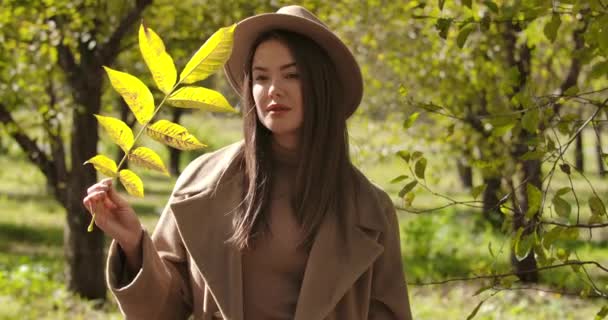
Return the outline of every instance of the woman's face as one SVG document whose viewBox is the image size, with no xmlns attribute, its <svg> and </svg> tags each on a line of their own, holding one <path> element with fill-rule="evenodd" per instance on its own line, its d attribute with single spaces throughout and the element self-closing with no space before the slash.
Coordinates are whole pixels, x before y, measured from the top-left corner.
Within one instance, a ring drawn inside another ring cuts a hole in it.
<svg viewBox="0 0 608 320">
<path fill-rule="evenodd" d="M 273 39 L 261 43 L 255 52 L 252 65 L 252 93 L 258 117 L 266 128 L 272 132 L 274 138 L 286 146 L 295 146 L 297 142 L 298 132 L 303 122 L 303 105 L 301 84 L 297 66 L 289 49 L 281 42 Z"/>
</svg>

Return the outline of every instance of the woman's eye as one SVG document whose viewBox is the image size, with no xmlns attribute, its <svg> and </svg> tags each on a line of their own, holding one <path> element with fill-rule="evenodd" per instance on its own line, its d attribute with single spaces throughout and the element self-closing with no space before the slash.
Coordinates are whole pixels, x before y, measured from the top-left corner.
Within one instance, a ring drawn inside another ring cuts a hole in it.
<svg viewBox="0 0 608 320">
<path fill-rule="evenodd" d="M 299 78 L 299 74 L 295 73 L 291 73 L 287 75 L 287 78 L 294 79 L 295 79 Z"/>
<path fill-rule="evenodd" d="M 257 81 L 262 81 L 267 80 L 267 77 L 262 75 L 259 75 L 254 78 Z"/>
</svg>

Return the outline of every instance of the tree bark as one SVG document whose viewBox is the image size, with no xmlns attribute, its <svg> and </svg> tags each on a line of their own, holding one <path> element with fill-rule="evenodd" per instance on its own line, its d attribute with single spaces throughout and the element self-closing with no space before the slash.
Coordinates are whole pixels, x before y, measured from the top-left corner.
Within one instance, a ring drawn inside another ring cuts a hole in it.
<svg viewBox="0 0 608 320">
<path fill-rule="evenodd" d="M 532 218 L 526 222 L 525 215 L 529 207 L 529 202 L 526 185 L 529 183 L 535 186 L 542 191 L 541 170 L 541 160 L 528 160 L 523 162 L 522 175 L 522 181 L 527 181 L 519 190 L 519 208 L 516 207 L 513 223 L 513 230 L 516 231 L 523 227 L 524 231 L 522 235 L 529 235 L 533 232 L 535 232 L 534 227 L 538 221 L 538 212 L 533 213 Z M 512 249 L 511 254 L 511 260 L 515 273 L 522 282 L 533 283 L 538 282 L 538 271 L 529 271 L 537 269 L 537 263 L 532 250 L 523 260 L 519 261 Z"/>
<path fill-rule="evenodd" d="M 499 229 L 502 225 L 504 218 L 503 214 L 499 210 L 499 200 L 498 194 L 500 189 L 501 183 L 501 177 L 484 177 L 484 183 L 486 187 L 483 193 L 483 213 L 485 220 L 489 222 L 494 228 Z"/>
<path fill-rule="evenodd" d="M 598 172 L 601 177 L 605 177 L 606 175 L 606 170 L 604 165 L 602 145 L 602 136 L 601 138 L 602 130 L 602 126 L 603 125 L 599 124 L 595 127 L 596 137 L 596 157 L 598 165 Z"/>
<path fill-rule="evenodd" d="M 82 92 L 80 104 L 86 106 L 86 111 L 75 110 L 73 114 L 73 126 L 71 138 L 71 158 L 72 168 L 70 177 L 66 217 L 67 223 L 64 229 L 64 251 L 66 259 L 66 279 L 69 290 L 89 299 L 105 299 L 106 295 L 104 276 L 104 240 L 103 233 L 96 227 L 92 233 L 87 232 L 87 227 L 90 221 L 90 216 L 82 204 L 87 188 L 96 182 L 96 173 L 92 165 L 82 165 L 85 161 L 97 154 L 98 130 L 98 123 L 91 113 L 99 113 L 101 97 L 101 73 L 98 69 L 89 71 L 98 74 L 93 78 L 98 80 L 94 82 L 89 82 L 87 92 Z"/>
<path fill-rule="evenodd" d="M 527 212 L 529 203 L 527 193 L 527 183 L 532 184 L 542 191 L 541 168 L 541 164 L 540 160 L 519 160 L 521 156 L 528 151 L 527 141 L 537 135 L 523 130 L 522 130 L 514 147 L 513 154 L 513 159 L 521 164 L 521 181 L 526 182 L 517 190 L 518 194 L 519 203 L 515 205 L 515 211 L 513 221 L 513 230 L 517 231 L 520 227 L 524 227 L 524 235 L 527 235 L 534 231 L 535 222 L 538 218 L 538 212 L 533 213 L 532 218 L 526 222 L 525 213 Z M 507 60 L 509 65 L 517 67 L 519 74 L 519 81 L 513 88 L 514 93 L 524 90 L 531 72 L 531 49 L 525 42 L 519 45 L 517 43 L 517 34 L 522 31 L 521 26 L 512 23 L 507 25 L 507 29 L 504 34 L 507 56 Z M 538 271 L 527 272 L 538 268 L 533 252 L 527 255 L 524 259 L 520 261 L 516 258 L 515 253 L 511 249 L 511 262 L 515 273 L 522 282 L 538 282 Z M 521 110 L 524 107 L 519 106 Z"/>
<path fill-rule="evenodd" d="M 75 59 L 75 53 L 63 43 L 57 45 L 58 62 L 70 87 L 76 107 L 74 108 L 71 139 L 71 172 L 68 183 L 66 210 L 66 224 L 64 230 L 64 251 L 66 259 L 66 278 L 68 289 L 88 299 L 106 300 L 104 269 L 104 238 L 102 232 L 96 228 L 90 234 L 86 230 L 91 217 L 81 203 L 88 187 L 96 182 L 96 172 L 92 166 L 82 164 L 97 153 L 98 133 L 98 124 L 93 114 L 99 113 L 101 104 L 102 84 L 104 77 L 102 66 L 112 64 L 120 52 L 120 42 L 139 20 L 144 9 L 151 4 L 152 0 L 137 0 L 134 6 L 123 18 L 105 43 L 91 51 L 84 42 L 80 42 L 78 47 L 79 61 Z M 94 28 L 90 33 L 97 34 Z"/>
<path fill-rule="evenodd" d="M 174 176 L 179 176 L 180 172 L 179 164 L 182 152 L 180 150 L 167 146 L 170 156 L 170 163 L 169 168 L 170 174 Z M 183 113 L 183 110 L 179 108 L 172 108 L 172 122 L 180 124 L 179 122 Z"/>
<path fill-rule="evenodd" d="M 472 168 L 464 161 L 461 158 L 457 160 L 457 166 L 460 179 L 461 183 L 462 184 L 464 188 L 470 189 L 473 187 L 473 183 Z"/>
<path fill-rule="evenodd" d="M 132 129 L 136 121 L 130 110 L 128 106 L 122 97 L 119 97 L 118 100 L 120 112 L 120 118 L 128 127 Z M 118 148 L 116 154 L 115 161 L 117 164 L 121 161 L 125 154 L 121 148 Z M 129 169 L 129 163 L 130 162 L 126 161 L 121 165 L 121 169 Z"/>
<path fill-rule="evenodd" d="M 575 165 L 577 170 L 582 173 L 584 172 L 584 158 L 583 141 L 582 132 L 576 136 L 575 145 Z"/>
</svg>

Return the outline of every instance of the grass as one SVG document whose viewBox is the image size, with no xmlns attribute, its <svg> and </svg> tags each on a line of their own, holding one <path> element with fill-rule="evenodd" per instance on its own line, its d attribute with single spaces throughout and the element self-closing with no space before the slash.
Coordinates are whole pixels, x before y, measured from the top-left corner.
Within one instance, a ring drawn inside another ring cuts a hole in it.
<svg viewBox="0 0 608 320">
<path fill-rule="evenodd" d="M 62 242 L 65 212 L 48 194 L 43 176 L 20 155 L 0 155 L 0 182 L 0 294 L 0 319 L 119 319 L 120 316 L 112 299 L 102 306 L 71 295 L 64 287 Z M 509 239 L 484 223 L 478 212 L 465 207 L 451 207 L 436 213 L 417 215 L 399 212 L 404 262 L 408 281 L 413 283 L 434 281 L 476 274 L 494 265 L 498 270 L 509 270 L 508 253 Z M 401 143 L 398 136 L 390 132 L 398 132 L 399 121 L 392 121 L 382 124 L 354 118 L 350 123 L 353 157 L 353 162 L 373 181 L 380 185 L 394 198 L 402 184 L 389 184 L 391 179 L 405 172 L 406 168 L 402 161 L 392 156 L 398 149 L 423 150 L 413 143 Z M 592 319 L 605 301 L 586 299 L 533 290 L 502 291 L 483 303 L 475 319 Z M 464 319 L 484 299 L 494 293 L 490 290 L 474 296 L 475 291 L 488 283 L 482 281 L 472 282 L 453 282 L 443 285 L 424 286 L 410 285 L 410 301 L 415 319 Z M 147 229 L 152 230 L 176 180 L 136 169 L 141 175 L 146 187 L 146 197 L 142 199 L 127 197 Z M 213 150 L 240 138 L 240 124 L 238 120 L 218 117 L 205 117 L 203 121 L 193 116 L 186 116 L 183 123 Z M 461 188 L 450 162 L 429 152 L 429 165 L 427 181 L 430 187 L 458 199 L 470 199 L 468 191 Z M 582 260 L 595 259 L 608 266 L 608 238 L 604 230 L 593 234 L 593 241 L 574 241 L 563 245 L 576 252 Z M 582 280 L 566 269 L 542 273 L 541 287 L 553 291 L 558 283 L 565 282 L 567 290 L 578 291 L 584 287 Z M 419 208 L 428 208 L 442 205 L 444 201 L 418 189 L 414 205 Z M 606 195 L 608 187 L 600 178 L 590 176 L 600 195 Z M 589 268 L 600 284 L 606 285 L 608 278 L 594 269 Z M 556 190 L 567 182 L 566 177 L 558 173 L 555 178 Z M 164 159 L 168 159 L 165 147 L 150 144 Z M 183 156 L 182 166 L 201 153 L 190 153 Z M 102 142 L 101 153 L 112 154 L 113 147 Z M 585 180 L 575 176 L 574 184 L 584 189 Z M 591 193 L 581 192 L 579 198 L 587 200 Z M 585 217 L 588 210 L 585 206 L 580 212 Z M 488 242 L 492 247 L 495 257 L 490 253 Z"/>
</svg>

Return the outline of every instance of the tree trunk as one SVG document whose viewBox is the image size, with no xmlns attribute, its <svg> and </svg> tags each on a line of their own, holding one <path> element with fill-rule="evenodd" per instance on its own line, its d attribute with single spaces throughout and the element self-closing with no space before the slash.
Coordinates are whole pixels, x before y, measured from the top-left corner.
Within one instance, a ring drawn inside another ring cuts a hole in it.
<svg viewBox="0 0 608 320">
<path fill-rule="evenodd" d="M 180 173 L 179 164 L 181 156 L 181 151 L 177 149 L 167 146 L 170 156 L 170 167 L 169 165 L 170 174 L 177 177 Z M 180 120 L 183 113 L 183 110 L 179 108 L 172 108 L 172 122 L 179 123 Z"/>
<path fill-rule="evenodd" d="M 523 227 L 524 231 L 522 235 L 528 235 L 535 231 L 534 228 L 538 219 L 538 212 L 535 212 L 530 220 L 526 221 L 525 215 L 529 207 L 529 201 L 527 193 L 527 183 L 532 184 L 542 191 L 541 168 L 541 160 L 528 160 L 522 162 L 522 181 L 527 181 L 519 189 L 518 195 L 519 203 L 519 207 L 515 205 L 515 212 L 513 220 L 513 230 L 516 232 L 519 228 Z M 519 261 L 512 249 L 511 254 L 511 262 L 514 269 L 515 273 L 522 282 L 538 282 L 538 271 L 529 271 L 537 269 L 537 263 L 532 250 L 523 260 Z M 525 145 L 522 145 L 522 150 L 526 149 Z"/>
<path fill-rule="evenodd" d="M 460 179 L 462 184 L 464 188 L 471 189 L 472 189 L 473 185 L 472 168 L 468 165 L 466 163 L 463 159 L 458 159 L 457 162 L 457 166 Z"/>
<path fill-rule="evenodd" d="M 483 213 L 486 221 L 490 222 L 492 226 L 498 229 L 501 227 L 504 219 L 504 217 L 499 210 L 499 200 L 498 194 L 500 189 L 501 183 L 501 177 L 484 177 L 484 183 L 486 187 L 483 193 Z"/>
<path fill-rule="evenodd" d="M 606 175 L 606 171 L 602 154 L 603 154 L 602 149 L 602 136 L 601 138 L 602 130 L 602 125 L 598 124 L 595 129 L 596 131 L 596 155 L 598 166 L 598 171 L 601 177 L 605 177 Z"/>
<path fill-rule="evenodd" d="M 132 115 L 128 106 L 122 97 L 118 98 L 120 113 L 120 118 L 128 127 L 132 129 L 135 123 L 135 119 Z M 115 162 L 118 164 L 121 161 L 125 154 L 121 148 L 118 148 L 116 154 Z M 128 169 L 130 164 L 126 160 L 121 166 L 121 170 L 124 169 Z"/>
<path fill-rule="evenodd" d="M 66 277 L 68 288 L 86 298 L 105 300 L 106 292 L 104 277 L 104 240 L 103 233 L 96 227 L 92 233 L 87 233 L 87 227 L 90 221 L 90 216 L 82 204 L 87 188 L 96 182 L 96 172 L 91 165 L 82 165 L 85 161 L 97 154 L 98 126 L 96 119 L 91 114 L 98 114 L 100 109 L 101 93 L 101 74 L 87 78 L 91 81 L 86 85 L 86 92 L 78 92 L 80 98 L 78 102 L 84 106 L 83 110 L 76 108 L 73 115 L 73 126 L 71 140 L 71 158 L 72 168 L 69 183 L 66 224 L 64 231 L 64 250 L 66 258 Z"/>
<path fill-rule="evenodd" d="M 575 147 L 575 165 L 577 170 L 582 173 L 584 172 L 584 158 L 583 141 L 582 132 L 576 136 Z"/>
</svg>

